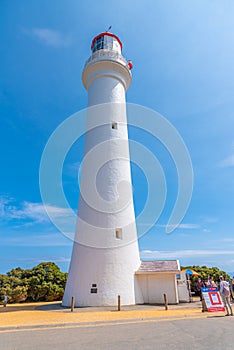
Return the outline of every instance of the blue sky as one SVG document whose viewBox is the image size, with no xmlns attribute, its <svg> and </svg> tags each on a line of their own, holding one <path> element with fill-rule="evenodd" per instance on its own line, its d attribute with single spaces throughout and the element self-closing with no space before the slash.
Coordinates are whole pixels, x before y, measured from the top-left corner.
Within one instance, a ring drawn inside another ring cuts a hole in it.
<svg viewBox="0 0 234 350">
<path fill-rule="evenodd" d="M 165 173 L 168 189 L 166 204 L 157 224 L 139 240 L 141 255 L 144 259 L 163 259 L 178 258 L 182 264 L 200 264 L 210 266 L 218 266 L 228 271 L 234 271 L 234 180 L 234 36 L 233 20 L 234 14 L 234 5 L 232 1 L 207 0 L 187 1 L 160 0 L 154 1 L 82 1 L 68 0 L 34 1 L 24 0 L 11 2 L 2 0 L 0 4 L 0 27 L 1 31 L 0 66 L 1 149 L 0 158 L 1 165 L 0 180 L 0 272 L 4 273 L 14 267 L 30 268 L 41 261 L 54 261 L 67 272 L 73 243 L 57 231 L 46 216 L 41 200 L 38 175 L 41 156 L 48 139 L 57 126 L 70 115 L 87 107 L 87 94 L 81 82 L 82 69 L 90 54 L 90 46 L 92 38 L 112 25 L 112 31 L 119 36 L 123 43 L 123 56 L 133 61 L 133 80 L 127 95 L 128 102 L 140 104 L 157 111 L 171 122 L 181 135 L 188 148 L 194 168 L 194 189 L 190 206 L 180 226 L 171 235 L 165 234 L 165 228 L 176 198 L 177 188 L 176 169 L 170 157 L 162 145 L 145 133 L 133 128 L 129 129 L 130 138 L 142 143 L 156 155 Z M 76 143 L 67 156 L 63 170 L 63 187 L 72 208 L 76 211 L 78 202 L 77 167 L 81 163 L 83 139 Z M 145 176 L 136 166 L 132 164 L 135 209 L 138 215 L 144 205 L 147 189 Z M 54 212 L 60 215 L 64 208 L 54 207 Z"/>
</svg>

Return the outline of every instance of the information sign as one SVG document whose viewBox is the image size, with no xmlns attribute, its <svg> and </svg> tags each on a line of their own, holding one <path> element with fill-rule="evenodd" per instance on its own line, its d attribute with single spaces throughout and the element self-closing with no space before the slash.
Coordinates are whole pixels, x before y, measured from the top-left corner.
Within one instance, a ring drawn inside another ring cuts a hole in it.
<svg viewBox="0 0 234 350">
<path fill-rule="evenodd" d="M 202 294 L 204 302 L 206 307 L 206 311 L 211 312 L 224 312 L 225 310 L 225 308 L 223 304 L 222 299 L 219 292 L 217 287 L 212 287 L 208 288 L 202 288 Z"/>
</svg>

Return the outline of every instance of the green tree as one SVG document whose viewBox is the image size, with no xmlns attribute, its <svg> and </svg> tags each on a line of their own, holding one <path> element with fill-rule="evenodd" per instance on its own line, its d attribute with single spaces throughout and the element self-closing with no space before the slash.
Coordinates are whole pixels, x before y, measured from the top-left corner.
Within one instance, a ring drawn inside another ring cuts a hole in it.
<svg viewBox="0 0 234 350">
<path fill-rule="evenodd" d="M 8 294 L 9 298 L 9 302 L 34 301 L 46 301 L 61 300 L 63 295 L 67 277 L 67 273 L 61 272 L 59 268 L 55 263 L 49 262 L 44 262 L 39 264 L 31 269 L 24 270 L 19 267 L 11 270 L 5 275 L 0 275 L 0 297 L 3 301 L 4 295 Z"/>
<path fill-rule="evenodd" d="M 12 290 L 11 293 L 9 300 L 9 302 L 16 303 L 22 302 L 26 301 L 27 297 L 27 287 L 25 286 L 18 286 Z"/>
<path fill-rule="evenodd" d="M 181 266 L 181 270 L 185 269 L 189 269 L 193 270 L 198 273 L 199 276 L 191 276 L 191 284 L 192 288 L 194 287 L 196 282 L 198 278 L 199 277 L 205 282 L 207 281 L 209 276 L 212 276 L 213 278 L 213 279 L 218 286 L 219 282 L 219 276 L 222 275 L 225 279 L 229 279 L 230 281 L 230 277 L 225 271 L 221 270 L 217 267 L 213 267 L 209 268 L 205 266 L 199 266 L 195 265 L 191 266 Z"/>
</svg>

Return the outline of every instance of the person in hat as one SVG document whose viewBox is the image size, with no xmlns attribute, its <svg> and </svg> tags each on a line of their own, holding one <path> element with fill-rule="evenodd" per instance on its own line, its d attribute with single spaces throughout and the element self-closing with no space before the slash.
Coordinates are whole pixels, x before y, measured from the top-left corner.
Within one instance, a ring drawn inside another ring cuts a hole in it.
<svg viewBox="0 0 234 350">
<path fill-rule="evenodd" d="M 220 281 L 220 291 L 223 301 L 224 305 L 226 309 L 226 315 L 224 316 L 229 316 L 229 315 L 233 316 L 233 313 L 232 308 L 230 302 L 230 288 L 228 282 L 224 280 L 223 276 L 221 276 L 219 277 Z"/>
</svg>

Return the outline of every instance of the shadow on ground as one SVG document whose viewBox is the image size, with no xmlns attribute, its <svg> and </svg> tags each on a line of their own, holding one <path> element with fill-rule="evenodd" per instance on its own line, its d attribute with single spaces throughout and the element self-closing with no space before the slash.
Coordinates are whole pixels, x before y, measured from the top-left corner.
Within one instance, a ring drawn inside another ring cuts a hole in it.
<svg viewBox="0 0 234 350">
<path fill-rule="evenodd" d="M 9 304 L 5 307 L 0 307 L 0 313 L 11 312 L 24 311 L 37 310 L 46 311 L 50 311 L 63 310 L 63 308 L 61 305 L 61 301 L 56 302 L 58 303 L 52 303 L 54 304 L 48 303 L 44 303 L 41 305 L 36 305 L 36 303 L 23 303 L 22 305 L 18 304 L 17 305 L 11 304 Z"/>
</svg>

